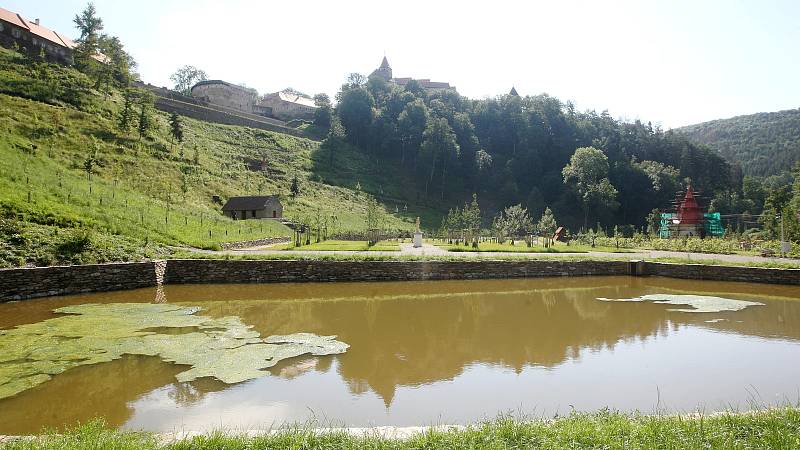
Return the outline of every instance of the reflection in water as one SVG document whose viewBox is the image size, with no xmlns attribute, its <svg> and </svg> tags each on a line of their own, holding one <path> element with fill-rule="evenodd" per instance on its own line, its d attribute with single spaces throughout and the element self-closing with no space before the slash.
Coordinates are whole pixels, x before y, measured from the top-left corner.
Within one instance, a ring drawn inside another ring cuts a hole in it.
<svg viewBox="0 0 800 450">
<path fill-rule="evenodd" d="M 345 355 L 288 361 L 271 369 L 274 376 L 230 386 L 207 379 L 177 384 L 173 375 L 183 369 L 151 358 L 131 358 L 67 372 L 40 387 L 0 402 L 0 433 L 30 432 L 103 414 L 111 424 L 152 429 L 203 428 L 227 425 L 257 427 L 310 418 L 352 425 L 379 424 L 406 425 L 477 420 L 509 409 L 550 413 L 607 406 L 650 411 L 656 406 L 676 409 L 717 408 L 753 400 L 768 402 L 795 400 L 800 378 L 800 315 L 799 288 L 736 283 L 696 282 L 653 278 L 597 277 L 579 278 L 381 283 L 311 283 L 303 284 L 168 286 L 162 288 L 46 299 L 0 305 L 0 328 L 52 318 L 51 309 L 69 304 L 100 302 L 160 301 L 201 305 L 210 316 L 235 315 L 264 335 L 304 332 L 335 335 L 352 346 Z M 711 295 L 766 303 L 740 311 L 708 314 L 669 312 L 670 304 L 601 302 L 596 297 L 626 298 L 659 293 Z"/>
</svg>

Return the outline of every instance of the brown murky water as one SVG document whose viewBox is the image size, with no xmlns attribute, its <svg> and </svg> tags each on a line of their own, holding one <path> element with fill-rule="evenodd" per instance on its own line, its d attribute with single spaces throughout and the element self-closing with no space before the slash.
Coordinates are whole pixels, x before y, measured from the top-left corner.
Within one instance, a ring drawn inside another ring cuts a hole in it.
<svg viewBox="0 0 800 450">
<path fill-rule="evenodd" d="M 587 277 L 541 279 L 376 283 L 337 283 L 246 285 L 192 285 L 33 300 L 0 305 L 0 329 L 53 317 L 51 310 L 64 305 L 103 302 L 166 302 L 200 306 L 211 316 L 237 315 L 264 335 L 303 332 L 334 334 L 352 346 L 345 355 L 292 360 L 274 368 L 271 376 L 230 386 L 207 378 L 183 384 L 173 378 L 182 368 L 150 357 L 126 357 L 118 361 L 72 369 L 35 388 L 0 401 L 0 434 L 27 433 L 102 416 L 113 426 L 164 431 L 220 428 L 254 429 L 311 420 L 321 425 L 420 425 L 469 422 L 503 413 L 546 415 L 607 407 L 641 412 L 711 410 L 800 401 L 800 288 L 736 283 L 698 282 L 655 278 Z M 763 302 L 738 312 L 686 313 L 668 311 L 670 304 L 602 302 L 597 297 L 629 298 L 645 294 L 697 294 Z"/>
</svg>

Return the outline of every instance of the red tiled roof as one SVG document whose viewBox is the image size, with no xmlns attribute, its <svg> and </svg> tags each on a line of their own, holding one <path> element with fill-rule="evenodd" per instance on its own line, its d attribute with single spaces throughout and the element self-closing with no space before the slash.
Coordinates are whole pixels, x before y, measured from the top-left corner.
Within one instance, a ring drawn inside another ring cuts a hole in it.
<svg viewBox="0 0 800 450">
<path fill-rule="evenodd" d="M 36 23 L 25 19 L 20 17 L 26 24 L 29 31 L 33 34 L 50 42 L 50 43 L 62 46 L 66 46 L 60 38 L 55 32 Z"/>
<path fill-rule="evenodd" d="M 25 19 L 20 15 L 4 9 L 0 7 L 0 20 L 6 21 L 22 28 L 26 29 L 31 33 L 55 45 L 67 48 L 71 50 L 79 45 L 74 40 L 62 35 L 55 31 L 37 24 L 33 21 Z M 96 60 L 102 63 L 106 63 L 110 61 L 108 57 L 101 53 L 91 56 Z"/>
<path fill-rule="evenodd" d="M 54 32 L 60 39 L 64 44 L 67 48 L 73 49 L 79 45 L 73 40 L 58 33 L 54 31 Z"/>
<path fill-rule="evenodd" d="M 28 27 L 18 14 L 12 12 L 2 8 L 0 8 L 0 20 L 8 22 L 20 27 L 27 29 Z"/>
<path fill-rule="evenodd" d="M 39 37 L 53 44 L 71 49 L 78 45 L 72 40 L 62 36 L 56 32 L 45 27 L 37 24 L 33 21 L 25 19 L 20 15 L 4 9 L 0 7 L 0 19 L 25 29 L 34 35 Z"/>
</svg>

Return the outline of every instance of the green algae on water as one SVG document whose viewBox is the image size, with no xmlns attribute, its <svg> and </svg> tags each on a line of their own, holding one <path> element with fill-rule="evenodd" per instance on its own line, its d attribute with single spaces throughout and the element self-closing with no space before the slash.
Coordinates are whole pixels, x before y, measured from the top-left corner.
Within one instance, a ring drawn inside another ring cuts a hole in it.
<svg viewBox="0 0 800 450">
<path fill-rule="evenodd" d="M 133 355 L 159 356 L 164 361 L 189 366 L 187 370 L 176 375 L 178 381 L 184 382 L 203 377 L 210 377 L 231 384 L 268 375 L 265 370 L 285 359 L 307 354 L 318 356 L 344 353 L 350 345 L 336 340 L 336 336 L 319 336 L 308 333 L 301 333 L 263 338 L 237 317 L 212 318 L 196 314 L 201 308 L 162 304 L 117 303 L 113 304 L 88 304 L 58 308 L 53 311 L 66 315 L 31 324 L 25 324 L 9 330 L 0 330 L 0 399 L 12 396 L 45 382 L 55 375 L 71 368 L 116 360 L 126 354 Z"/>
<path fill-rule="evenodd" d="M 731 311 L 733 312 L 742 310 L 750 306 L 763 306 L 763 303 L 753 301 L 737 300 L 711 296 L 689 295 L 652 294 L 628 299 L 618 299 L 598 298 L 598 300 L 605 301 L 630 302 L 638 302 L 649 301 L 660 304 L 683 305 L 692 307 L 691 309 L 683 308 L 672 308 L 667 311 L 698 313 Z"/>
</svg>

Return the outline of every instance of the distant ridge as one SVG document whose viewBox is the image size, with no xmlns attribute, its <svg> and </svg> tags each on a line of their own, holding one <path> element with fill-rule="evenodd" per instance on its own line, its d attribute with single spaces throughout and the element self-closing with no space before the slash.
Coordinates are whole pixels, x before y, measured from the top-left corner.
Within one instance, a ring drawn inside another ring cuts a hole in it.
<svg viewBox="0 0 800 450">
<path fill-rule="evenodd" d="M 762 176 L 776 175 L 791 170 L 795 163 L 800 160 L 800 108 L 781 111 L 739 116 L 727 119 L 720 119 L 687 126 L 676 129 L 677 132 L 684 134 L 695 142 L 707 145 L 718 152 L 729 161 L 740 164 L 745 175 Z"/>
</svg>

